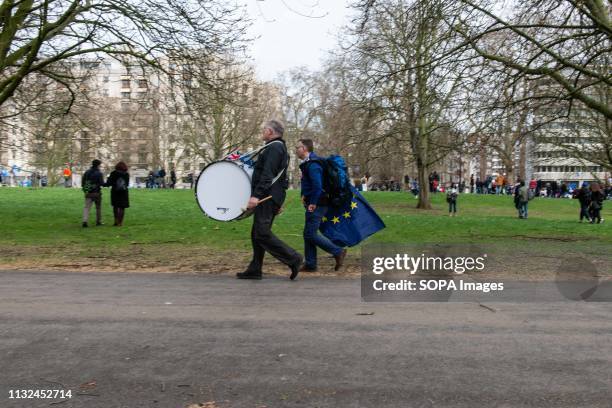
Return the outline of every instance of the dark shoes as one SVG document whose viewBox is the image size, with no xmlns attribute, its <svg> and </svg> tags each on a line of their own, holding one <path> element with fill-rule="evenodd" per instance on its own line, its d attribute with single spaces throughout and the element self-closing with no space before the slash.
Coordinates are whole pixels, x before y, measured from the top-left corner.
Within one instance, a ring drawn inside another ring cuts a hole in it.
<svg viewBox="0 0 612 408">
<path fill-rule="evenodd" d="M 300 271 L 301 267 L 300 269 L 303 260 L 302 256 L 299 256 L 297 261 L 290 265 L 289 266 L 291 270 L 290 279 L 291 280 L 295 280 L 295 279 Z"/>
<path fill-rule="evenodd" d="M 299 272 L 316 272 L 317 270 L 317 268 L 312 268 L 305 265 L 303 265 L 299 270 Z"/>
<path fill-rule="evenodd" d="M 236 274 L 237 279 L 244 279 L 257 280 L 261 280 L 262 278 L 262 273 L 256 273 L 248 271 L 244 271 L 246 272 L 240 272 Z"/>
<path fill-rule="evenodd" d="M 347 254 L 347 250 L 345 249 L 343 249 L 341 253 L 337 255 L 334 256 L 334 258 L 336 262 L 334 269 L 336 271 L 338 271 L 342 266 L 345 258 Z"/>
</svg>

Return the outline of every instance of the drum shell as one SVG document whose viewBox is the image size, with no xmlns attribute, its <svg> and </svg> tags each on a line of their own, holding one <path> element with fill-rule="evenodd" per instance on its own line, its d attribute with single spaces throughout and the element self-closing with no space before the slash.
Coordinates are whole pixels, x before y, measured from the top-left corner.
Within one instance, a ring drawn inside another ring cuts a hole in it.
<svg viewBox="0 0 612 408">
<path fill-rule="evenodd" d="M 195 197 L 199 207 L 204 214 L 206 216 L 217 221 L 232 221 L 245 219 L 252 215 L 254 211 L 246 209 L 251 192 L 251 181 L 253 168 L 239 161 L 222 160 L 210 163 L 200 173 L 195 184 Z M 202 178 L 206 175 L 219 177 L 219 173 L 224 173 L 227 172 L 227 176 L 220 175 L 222 179 L 214 182 Z M 232 208 L 225 208 L 226 204 L 218 207 L 219 200 L 223 201 L 227 199 L 232 204 L 226 205 Z M 235 216 L 226 216 L 225 212 L 222 214 L 214 210 L 226 210 Z M 219 191 L 212 192 L 209 190 L 213 187 Z M 239 198 L 234 197 L 236 194 Z M 236 185 L 240 185 L 239 189 Z"/>
</svg>

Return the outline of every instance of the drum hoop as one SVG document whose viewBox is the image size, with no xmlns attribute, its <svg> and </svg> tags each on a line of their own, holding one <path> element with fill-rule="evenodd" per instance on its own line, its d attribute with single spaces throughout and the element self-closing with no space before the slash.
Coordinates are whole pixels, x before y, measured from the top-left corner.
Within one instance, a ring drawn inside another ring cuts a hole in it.
<svg viewBox="0 0 612 408">
<path fill-rule="evenodd" d="M 198 183 L 200 178 L 205 170 L 210 166 L 217 163 L 224 162 L 234 163 L 238 167 L 244 172 L 247 177 L 249 176 L 247 172 L 243 166 L 237 164 L 232 160 L 218 160 L 213 162 L 212 162 L 205 166 L 201 171 L 196 180 L 194 190 L 194 196 L 198 207 L 201 211 L 206 217 L 218 222 L 232 222 L 236 221 L 241 220 L 243 215 L 249 211 L 247 210 L 243 211 L 239 216 L 231 220 L 225 221 L 216 219 L 207 214 L 203 209 L 198 199 L 197 190 Z"/>
</svg>

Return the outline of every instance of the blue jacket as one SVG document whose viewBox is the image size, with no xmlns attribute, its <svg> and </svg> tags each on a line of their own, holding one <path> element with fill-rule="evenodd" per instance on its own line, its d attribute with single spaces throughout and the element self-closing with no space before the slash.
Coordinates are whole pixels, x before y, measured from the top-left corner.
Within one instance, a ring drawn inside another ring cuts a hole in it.
<svg viewBox="0 0 612 408">
<path fill-rule="evenodd" d="M 325 196 L 323 188 L 323 169 L 322 162 L 324 159 L 311 152 L 308 160 L 300 164 L 300 168 L 302 172 L 301 185 L 301 194 L 305 199 L 305 206 L 312 204 L 321 205 L 325 205 Z"/>
</svg>

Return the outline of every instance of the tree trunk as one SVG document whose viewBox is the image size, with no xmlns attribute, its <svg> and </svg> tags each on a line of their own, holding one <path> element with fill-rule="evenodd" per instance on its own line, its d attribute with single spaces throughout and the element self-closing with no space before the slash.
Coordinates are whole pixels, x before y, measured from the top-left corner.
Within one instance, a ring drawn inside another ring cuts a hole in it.
<svg viewBox="0 0 612 408">
<path fill-rule="evenodd" d="M 418 209 L 432 209 L 431 203 L 429 197 L 429 184 L 428 171 L 427 166 L 419 161 L 417 164 L 418 177 L 419 189 L 419 194 L 417 206 Z"/>
</svg>

